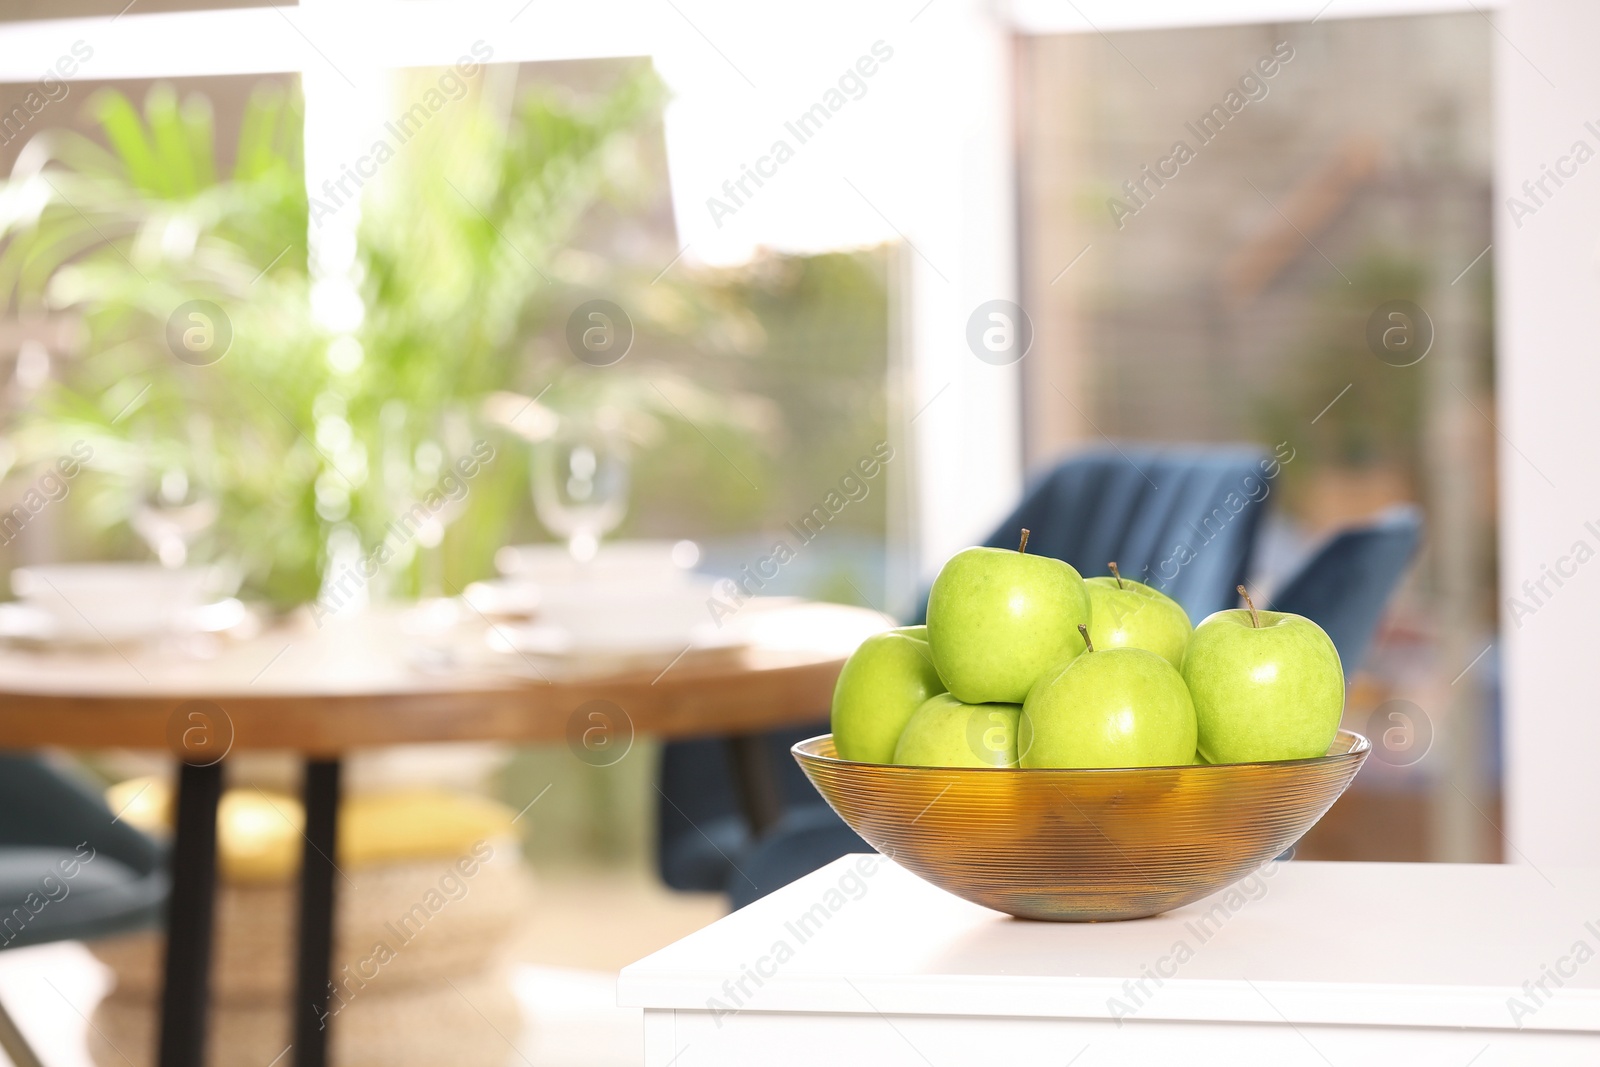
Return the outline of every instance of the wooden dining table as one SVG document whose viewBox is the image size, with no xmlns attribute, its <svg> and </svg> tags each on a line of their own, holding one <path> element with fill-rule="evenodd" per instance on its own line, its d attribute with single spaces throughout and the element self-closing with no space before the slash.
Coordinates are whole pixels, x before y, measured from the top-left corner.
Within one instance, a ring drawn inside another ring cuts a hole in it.
<svg viewBox="0 0 1600 1067">
<path fill-rule="evenodd" d="M 342 759 L 359 750 L 415 743 L 461 742 L 566 743 L 578 759 L 603 766 L 625 756 L 635 737 L 726 736 L 742 806 L 758 830 L 776 818 L 778 801 L 763 732 L 825 718 L 842 660 L 862 637 L 893 624 L 879 613 L 844 606 L 777 598 L 747 603 L 731 624 L 732 640 L 622 661 L 593 662 L 517 652 L 504 624 L 462 607 L 459 622 L 440 631 L 406 610 L 348 612 L 317 625 L 307 613 L 267 626 L 248 638 L 218 638 L 180 652 L 164 646 L 0 649 L 0 748 L 166 749 L 179 759 L 158 1054 L 160 1067 L 201 1067 L 205 1060 L 217 855 L 216 817 L 227 756 L 244 751 L 290 751 L 304 758 L 304 823 L 292 1009 L 292 1062 L 299 1067 L 323 1067 L 328 1060 L 326 1020 L 334 927 L 336 833 Z"/>
</svg>

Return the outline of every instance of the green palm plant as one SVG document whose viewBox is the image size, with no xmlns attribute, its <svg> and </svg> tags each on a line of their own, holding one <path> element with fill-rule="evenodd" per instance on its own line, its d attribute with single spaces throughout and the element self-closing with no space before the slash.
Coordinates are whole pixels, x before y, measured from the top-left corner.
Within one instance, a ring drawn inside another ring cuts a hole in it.
<svg viewBox="0 0 1600 1067">
<path fill-rule="evenodd" d="M 481 421 L 501 427 L 507 445 L 539 440 L 564 419 L 602 424 L 640 449 L 661 437 L 664 423 L 686 419 L 714 434 L 753 435 L 765 422 L 761 403 L 731 391 L 706 389 L 658 357 L 677 347 L 733 349 L 747 342 L 749 314 L 707 285 L 656 280 L 648 267 L 582 250 L 584 222 L 598 204 L 631 206 L 652 190 L 642 155 L 661 104 L 661 85 L 647 69 L 633 72 L 589 107 L 576 105 L 548 91 L 512 95 L 512 68 L 491 68 L 475 103 L 409 141 L 403 164 L 364 205 L 357 248 L 367 313 L 359 332 L 365 358 L 350 387 L 352 422 L 382 417 L 369 406 L 404 397 L 408 422 L 423 432 L 467 399 L 490 398 Z M 449 589 L 472 577 L 500 542 L 529 475 L 522 449 L 508 448 L 473 482 L 470 517 L 451 528 Z M 576 358 L 564 333 L 570 309 L 593 295 L 621 305 L 641 339 L 624 365 L 595 368 Z M 353 505 L 369 514 L 385 513 L 372 499 Z"/>
<path fill-rule="evenodd" d="M 18 309 L 78 314 L 83 321 L 86 355 L 69 363 L 17 431 L 23 457 L 52 455 L 79 439 L 95 451 L 82 496 L 84 514 L 100 529 L 115 529 L 134 513 L 138 482 L 172 463 L 193 465 L 216 491 L 222 519 L 208 537 L 228 540 L 261 591 L 283 601 L 314 592 L 318 541 L 302 488 L 320 460 L 295 430 L 318 389 L 321 335 L 301 310 L 307 298 L 305 235 L 307 207 L 300 164 L 301 124 L 298 100 L 280 89 L 263 88 L 247 104 L 231 171 L 223 178 L 214 171 L 212 119 L 203 97 L 180 101 L 172 89 L 159 85 L 147 95 L 142 116 L 119 92 L 97 94 L 89 108 L 105 142 L 57 129 L 28 144 L 6 187 L 5 248 L 0 254 L 0 282 Z M 167 341 L 167 323 L 181 305 L 203 299 L 223 308 L 233 340 L 221 363 L 195 367 L 176 358 Z"/>
<path fill-rule="evenodd" d="M 196 551 L 241 562 L 251 591 L 283 606 L 315 598 L 337 533 L 371 550 L 400 506 L 381 473 L 396 420 L 421 437 L 453 412 L 468 411 L 476 436 L 494 436 L 499 454 L 467 496 L 468 516 L 452 530 L 453 585 L 482 572 L 525 493 L 520 449 L 504 446 L 545 433 L 558 417 L 615 417 L 628 437 L 647 441 L 664 420 L 688 418 L 716 433 L 747 433 L 760 419 L 749 401 L 713 402 L 712 393 L 661 368 L 647 380 L 628 369 L 586 367 L 561 348 L 561 317 L 576 288 L 600 287 L 663 343 L 739 345 L 738 313 L 689 284 L 651 284 L 639 270 L 566 270 L 570 244 L 595 206 L 637 192 L 639 143 L 659 110 L 659 85 L 648 71 L 636 72 L 591 104 L 575 102 L 548 91 L 498 95 L 492 67 L 484 89 L 424 132 L 367 192 L 358 233 L 356 272 L 366 313 L 349 338 L 334 335 L 311 313 L 314 283 L 307 246 L 314 213 L 305 189 L 300 101 L 295 93 L 267 86 L 253 95 L 245 111 L 231 169 L 216 172 L 212 118 L 204 99 L 152 88 L 140 110 L 118 92 L 102 92 L 90 105 L 101 140 L 54 130 L 30 142 L 0 194 L 0 285 L 16 310 L 77 314 L 86 342 L 12 433 L 23 458 L 47 459 L 79 439 L 95 449 L 77 499 L 82 517 L 110 543 L 126 533 L 140 480 L 170 464 L 186 464 L 213 488 L 220 518 Z M 199 367 L 176 357 L 168 326 L 194 300 L 214 303 L 232 340 L 222 359 Z"/>
</svg>

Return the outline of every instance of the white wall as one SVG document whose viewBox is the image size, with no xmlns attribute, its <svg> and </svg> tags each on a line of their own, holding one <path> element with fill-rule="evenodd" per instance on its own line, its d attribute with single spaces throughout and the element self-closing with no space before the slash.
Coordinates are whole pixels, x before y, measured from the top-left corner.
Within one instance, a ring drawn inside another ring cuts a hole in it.
<svg viewBox="0 0 1600 1067">
<path fill-rule="evenodd" d="M 1591 521 L 1600 530 L 1600 449 L 1595 440 L 1600 368 L 1595 349 L 1600 305 L 1600 158 L 1592 159 L 1560 187 L 1517 226 L 1506 206 L 1508 194 L 1526 198 L 1520 187 L 1582 140 L 1599 153 L 1600 131 L 1600 68 L 1593 51 L 1600 38 L 1600 6 L 1585 0 L 1514 0 L 1498 15 L 1496 224 L 1498 393 L 1502 615 L 1504 649 L 1509 859 L 1548 865 L 1600 862 L 1600 710 L 1595 643 L 1600 634 L 1600 561 L 1588 561 L 1536 603 L 1522 588 L 1583 541 L 1600 552 L 1600 535 L 1584 526 Z M 1509 603 L 1512 596 L 1536 610 L 1530 615 Z"/>
<path fill-rule="evenodd" d="M 927 580 L 951 554 L 982 539 L 1015 503 L 1021 490 L 1020 365 L 996 366 L 978 359 L 967 341 L 968 320 L 979 305 L 994 299 L 1018 300 L 1010 33 L 978 0 L 950 4 L 934 3 L 917 21 L 931 46 L 918 54 L 917 80 L 922 107 L 904 113 L 909 126 L 899 133 L 916 163 L 908 169 L 902 195 L 911 213 L 906 235 L 917 249 L 900 260 L 910 267 L 903 324 L 908 346 L 904 409 L 911 452 L 916 563 Z"/>
</svg>

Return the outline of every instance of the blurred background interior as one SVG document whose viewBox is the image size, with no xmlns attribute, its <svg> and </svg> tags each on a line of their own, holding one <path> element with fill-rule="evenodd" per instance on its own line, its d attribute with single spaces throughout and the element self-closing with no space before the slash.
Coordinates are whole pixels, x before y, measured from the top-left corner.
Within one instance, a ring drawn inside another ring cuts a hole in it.
<svg viewBox="0 0 1600 1067">
<path fill-rule="evenodd" d="M 15 597 L 0 624 L 13 656 L 42 655 L 81 627 L 50 595 L 51 564 L 121 561 L 200 579 L 196 592 L 148 585 L 177 617 L 91 617 L 166 656 L 199 658 L 286 621 L 401 611 L 422 668 L 445 669 L 489 604 L 519 619 L 511 648 L 475 648 L 478 659 L 580 656 L 587 636 L 560 613 L 585 571 L 637 549 L 657 567 L 736 581 L 882 441 L 901 451 L 926 395 L 911 400 L 905 377 L 904 282 L 920 250 L 818 227 L 817 248 L 782 242 L 708 256 L 687 248 L 675 155 L 695 145 L 667 135 L 672 80 L 642 58 L 500 63 L 490 51 L 467 66 L 394 69 L 368 115 L 332 115 L 317 102 L 333 72 L 82 79 L 35 111 L 26 83 L 0 87 L 0 285 L 4 290 L 0 510 L 26 508 L 0 547 Z M 1498 689 L 1492 339 L 1491 209 L 1490 24 L 1473 13 L 1185 30 L 1017 36 L 1013 50 L 1019 283 L 1034 340 L 1020 367 L 1020 464 L 1036 480 L 1072 457 L 1204 454 L 1202 446 L 1248 444 L 1281 460 L 1238 558 L 1267 601 L 1338 531 L 1399 515 L 1420 517 L 1421 547 L 1375 594 L 1383 611 L 1351 683 L 1346 725 L 1373 736 L 1378 756 L 1297 852 L 1304 859 L 1498 861 Z M 368 806 L 346 843 L 377 864 L 340 906 L 388 915 L 432 860 L 485 837 L 509 844 L 451 944 L 410 965 L 463 976 L 529 1063 L 628 1063 L 638 1054 L 627 1015 L 612 1007 L 611 973 L 726 911 L 721 878 L 669 867 L 661 742 L 641 735 L 625 759 L 598 766 L 562 745 L 445 747 L 361 754 L 351 763 L 347 802 Z M 223 833 L 223 951 L 218 990 L 237 1017 L 218 1026 L 242 1048 L 278 1047 L 281 1022 L 248 977 L 257 923 L 288 923 L 298 770 L 286 758 L 232 759 Z M 911 618 L 927 578 L 914 456 L 885 470 L 759 591 Z M 117 1046 L 150 1041 L 158 953 L 149 932 L 97 943 L 29 949 L 66 986 L 42 989 L 17 953 L 0 953 L 0 999 L 63 1021 L 39 1042 L 49 1063 L 120 1062 Z M 166 832 L 174 761 L 98 749 L 72 753 L 70 772 L 158 838 Z M 1178 176 L 1133 197 L 1124 187 L 1284 39 L 1294 55 Z M 1368 338 L 1373 309 L 1399 299 L 1429 309 L 1427 359 L 1377 358 Z M 448 498 L 367 582 L 338 586 L 416 501 L 443 486 Z M 627 333 L 625 358 L 586 358 L 572 345 L 573 325 Z M 421 100 L 427 111 L 368 168 L 370 133 Z M 116 3 L 11 4 L 14 19 L 115 14 Z M 174 360 L 193 324 L 231 333 L 220 360 L 203 343 Z M 450 1062 L 501 1062 L 505 1040 L 483 1036 Z M 714 624 L 697 591 L 664 627 Z M 486 447 L 494 457 L 450 494 L 455 461 Z M 201 299 L 222 318 L 181 320 L 174 348 L 173 309 Z M 475 946 L 512 967 L 504 981 L 462 956 Z M 576 316 L 588 301 L 609 301 L 623 320 Z M 82 470 L 41 482 L 68 455 Z M 191 6 L 140 2 L 136 14 Z"/>
</svg>

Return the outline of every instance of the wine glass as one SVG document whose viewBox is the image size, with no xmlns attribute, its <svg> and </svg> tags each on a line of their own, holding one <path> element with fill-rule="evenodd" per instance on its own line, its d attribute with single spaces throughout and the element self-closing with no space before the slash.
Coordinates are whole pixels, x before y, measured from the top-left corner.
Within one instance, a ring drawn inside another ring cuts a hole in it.
<svg viewBox="0 0 1600 1067">
<path fill-rule="evenodd" d="M 382 482 L 392 513 L 409 517 L 400 524 L 420 545 L 420 592 L 424 599 L 443 596 L 443 541 L 447 528 L 465 513 L 470 486 L 456 465 L 473 447 L 472 424 L 465 406 L 457 402 L 446 405 L 431 424 L 407 411 L 400 401 L 390 401 L 379 414 L 383 435 L 382 458 Z M 418 502 L 428 502 L 423 515 L 415 514 Z"/>
<path fill-rule="evenodd" d="M 593 427 L 564 422 L 551 437 L 534 446 L 532 490 L 535 509 L 541 523 L 553 534 L 565 538 L 572 558 L 582 564 L 596 556 L 600 539 L 619 525 L 626 513 L 629 484 L 628 460 L 624 446 L 615 436 Z"/>
<path fill-rule="evenodd" d="M 149 468 L 141 480 L 138 499 L 131 522 L 133 529 L 148 545 L 163 567 L 177 570 L 185 565 L 194 541 L 214 523 L 218 515 L 218 503 L 206 489 L 193 463 L 170 458 Z"/>
<path fill-rule="evenodd" d="M 443 542 L 446 530 L 465 513 L 470 486 L 456 465 L 472 448 L 472 427 L 464 405 L 452 402 L 441 411 L 434 426 L 416 445 L 413 454 L 413 463 L 420 492 L 426 497 L 430 494 L 443 501 L 418 530 L 418 539 L 424 550 L 422 558 L 422 594 L 424 598 L 442 597 L 444 582 L 444 553 Z"/>
</svg>

